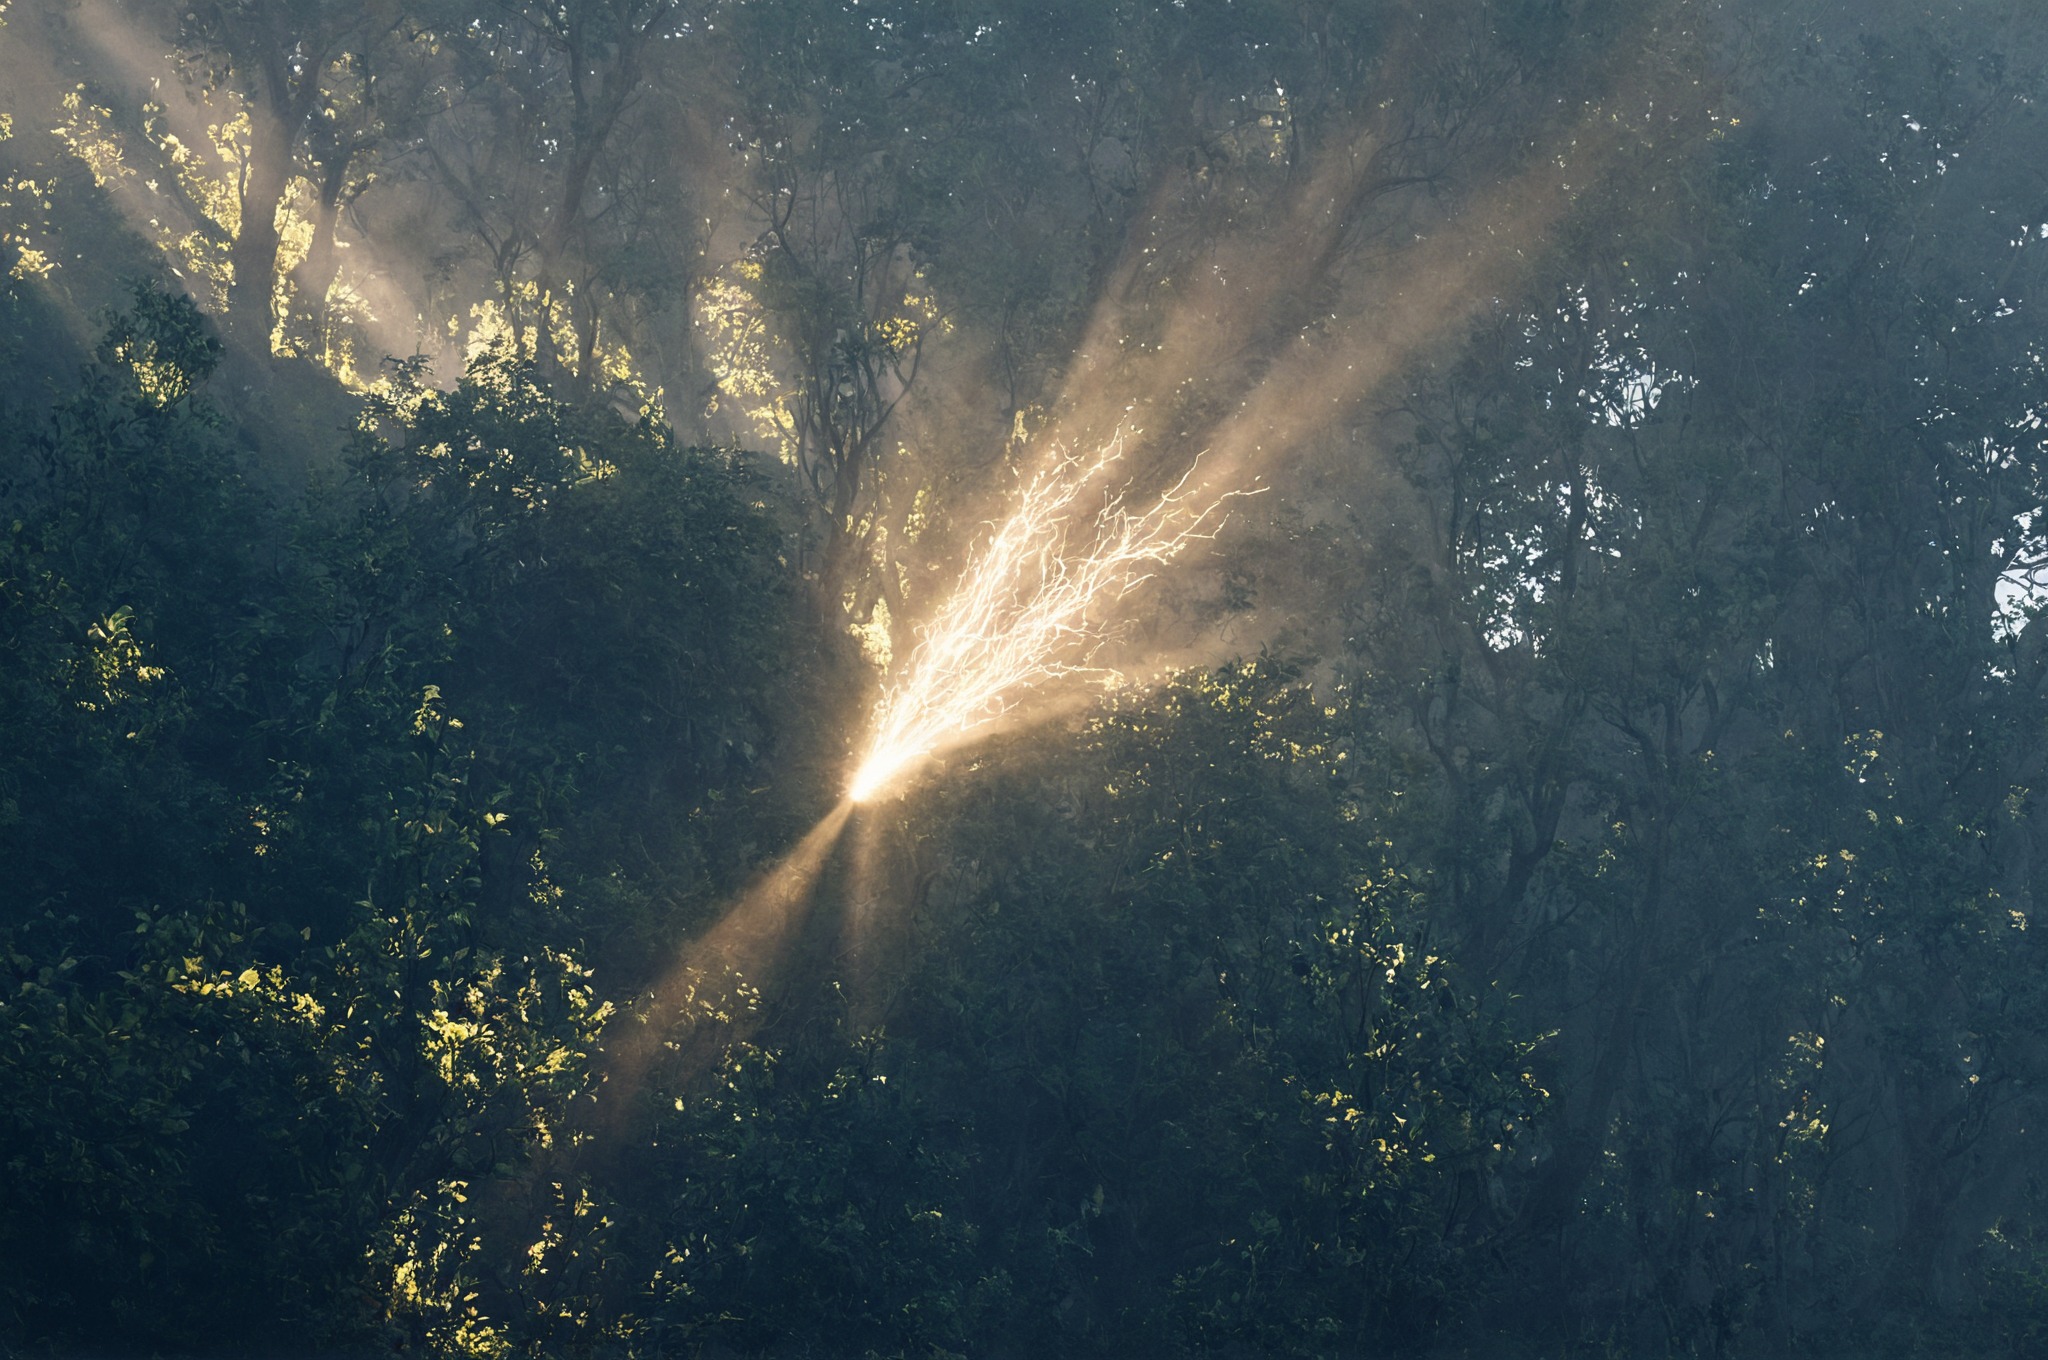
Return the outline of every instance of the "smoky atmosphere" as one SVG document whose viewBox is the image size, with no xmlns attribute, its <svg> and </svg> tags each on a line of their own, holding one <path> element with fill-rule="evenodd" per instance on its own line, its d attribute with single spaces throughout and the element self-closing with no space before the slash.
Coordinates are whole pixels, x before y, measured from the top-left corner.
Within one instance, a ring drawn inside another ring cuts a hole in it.
<svg viewBox="0 0 2048 1360">
<path fill-rule="evenodd" d="M 2025 1360 L 2048 1355 L 2048 965 L 2032 872 L 2048 841 L 2048 11 L 2028 0 L 0 0 L 0 1360 L 1172 1360 Z"/>
</svg>

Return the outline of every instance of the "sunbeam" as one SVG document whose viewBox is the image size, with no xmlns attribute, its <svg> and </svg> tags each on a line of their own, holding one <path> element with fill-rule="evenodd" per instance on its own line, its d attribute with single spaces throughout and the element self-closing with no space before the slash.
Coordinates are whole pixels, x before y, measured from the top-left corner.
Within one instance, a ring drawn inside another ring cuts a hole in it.
<svg viewBox="0 0 2048 1360">
<path fill-rule="evenodd" d="M 1129 508 L 1126 489 L 1109 492 L 1091 520 L 1080 505 L 1090 488 L 1101 486 L 1123 460 L 1123 440 L 1113 440 L 1091 460 L 1061 455 L 1025 488 L 1015 511 L 976 552 L 958 588 L 924 632 L 908 666 L 882 700 L 868 745 L 848 787 L 848 798 L 859 803 L 875 799 L 924 759 L 979 735 L 1002 720 L 1026 694 L 1050 681 L 1091 670 L 1095 654 L 1115 629 L 1114 607 L 1195 541 L 1212 537 L 1226 501 L 1240 491 L 1199 492 L 1190 485 L 1194 470 L 1141 511 Z"/>
<path fill-rule="evenodd" d="M 764 872 L 710 928 L 684 945 L 676 962 L 644 1003 L 621 1021 L 606 1043 L 607 1065 L 600 1078 L 599 1097 L 603 1123 L 618 1119 L 623 1103 L 642 1090 L 649 1071 L 664 1050 L 677 1050 L 698 1031 L 713 1032 L 707 1042 L 689 1048 L 682 1058 L 688 1068 L 750 1028 L 761 990 L 779 964 L 802 921 L 814 887 L 855 809 L 852 800 L 843 800 L 786 853 Z"/>
<path fill-rule="evenodd" d="M 910 659 L 884 691 L 846 790 L 849 800 L 866 803 L 892 790 L 928 759 L 990 734 L 1044 687 L 1080 674 L 1116 675 L 1095 663 L 1104 644 L 1116 636 L 1127 598 L 1197 541 L 1213 538 L 1231 498 L 1257 493 L 1262 468 L 1350 410 L 1403 361 L 1463 319 L 1522 258 L 1517 243 L 1541 238 L 1569 201 L 1547 162 L 1485 195 L 1458 219 L 1402 251 L 1399 281 L 1380 296 L 1346 287 L 1312 340 L 1304 327 L 1296 353 L 1277 354 L 1242 391 L 1241 399 L 1205 427 L 1212 452 L 1187 463 L 1177 482 L 1142 509 L 1133 509 L 1125 449 L 1141 432 L 1118 430 L 1093 458 L 1076 456 L 1060 439 L 1049 439 L 1044 463 L 1018 494 L 1015 507 L 970 557 L 959 583 L 923 629 Z M 1127 378 L 1149 403 L 1169 393 L 1163 374 L 1221 369 L 1221 351 L 1246 344 L 1265 304 L 1298 278 L 1304 259 L 1326 273 L 1362 202 L 1378 192 L 1374 157 L 1353 145 L 1336 171 L 1313 180 L 1279 246 L 1235 242 L 1235 263 L 1268 285 L 1240 297 L 1219 282 L 1199 289 L 1170 316 L 1166 341 Z M 1099 364 L 1078 362 L 1064 428 L 1087 429 L 1089 411 L 1106 403 Z M 1090 519 L 1084 499 L 1099 487 L 1102 505 Z M 1590 127 L 1583 155 L 1597 156 Z"/>
</svg>

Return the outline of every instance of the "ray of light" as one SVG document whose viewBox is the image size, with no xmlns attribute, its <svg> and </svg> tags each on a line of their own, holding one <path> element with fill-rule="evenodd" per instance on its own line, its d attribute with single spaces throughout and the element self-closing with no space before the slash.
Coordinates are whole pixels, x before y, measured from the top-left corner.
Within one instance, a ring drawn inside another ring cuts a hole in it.
<svg viewBox="0 0 2048 1360">
<path fill-rule="evenodd" d="M 1499 295 L 1573 202 L 1561 158 L 1538 158 L 1413 244 L 1390 248 L 1399 270 L 1343 266 L 1344 245 L 1365 205 L 1388 191 L 1373 139 L 1363 134 L 1315 174 L 1269 237 L 1233 237 L 1219 250 L 1217 267 L 1193 279 L 1150 352 L 1120 362 L 1121 309 L 1101 308 L 1070 374 L 1058 426 L 1080 442 L 1097 412 L 1150 411 L 1166 405 L 1197 374 L 1247 373 L 1237 402 L 1182 433 L 1208 449 L 1172 489 L 1139 512 L 1126 494 L 1106 492 L 1101 512 L 1086 522 L 1085 496 L 1121 470 L 1123 440 L 1114 436 L 1095 459 L 1077 458 L 1054 436 L 1011 515 L 971 557 L 959 585 L 920 634 L 909 664 L 884 692 L 847 792 L 856 803 L 884 795 L 927 759 L 984 736 L 1017 715 L 1020 700 L 1077 671 L 1106 674 L 1092 663 L 1115 631 L 1118 604 L 1195 540 L 1213 536 L 1229 498 L 1250 493 L 1270 461 L 1342 419 L 1388 376 Z M 1292 318 L 1293 341 L 1262 354 L 1251 337 L 1274 320 L 1273 299 L 1306 294 L 1317 277 L 1331 282 L 1329 311 Z M 1615 134 L 1594 111 L 1570 128 L 1572 164 L 1600 164 Z M 1182 648 L 1187 660 L 1200 660 L 1205 647 Z"/>
<path fill-rule="evenodd" d="M 844 799 L 804 837 L 752 883 L 714 925 L 684 946 L 678 960 L 644 1005 L 620 1021 L 607 1037 L 600 1105 L 608 1118 L 616 1118 L 624 1101 L 642 1089 L 649 1070 L 667 1049 L 679 1051 L 686 1070 L 702 1062 L 736 1037 L 744 1037 L 754 1019 L 760 991 L 772 976 L 802 922 L 814 888 L 853 812 L 854 804 Z M 697 1041 L 684 1051 L 678 1047 L 679 1038 Z"/>
</svg>

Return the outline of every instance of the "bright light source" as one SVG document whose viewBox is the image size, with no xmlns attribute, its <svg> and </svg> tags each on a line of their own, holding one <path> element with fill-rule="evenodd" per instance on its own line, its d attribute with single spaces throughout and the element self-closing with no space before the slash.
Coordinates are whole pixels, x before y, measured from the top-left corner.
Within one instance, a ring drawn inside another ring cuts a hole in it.
<svg viewBox="0 0 2048 1360">
<path fill-rule="evenodd" d="M 1121 440 L 1113 440 L 1092 462 L 1062 455 L 1025 488 L 1018 507 L 971 559 L 959 587 L 921 634 L 909 663 L 879 704 L 868 743 L 847 792 L 856 803 L 872 800 L 925 759 L 983 733 L 1007 715 L 1021 695 L 1059 677 L 1098 672 L 1092 661 L 1116 625 L 1110 609 L 1193 541 L 1214 536 L 1223 503 L 1238 492 L 1206 493 L 1189 474 L 1140 513 L 1127 508 L 1124 491 L 1102 491 L 1104 506 L 1090 518 L 1076 506 L 1124 457 Z"/>
</svg>

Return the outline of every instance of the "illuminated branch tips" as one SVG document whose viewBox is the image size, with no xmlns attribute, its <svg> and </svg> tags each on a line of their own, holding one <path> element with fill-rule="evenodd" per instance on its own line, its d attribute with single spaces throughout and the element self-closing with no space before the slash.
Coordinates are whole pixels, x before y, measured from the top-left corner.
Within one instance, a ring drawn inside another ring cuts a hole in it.
<svg viewBox="0 0 2048 1360">
<path fill-rule="evenodd" d="M 1094 665 L 1096 654 L 1117 628 L 1112 608 L 1196 540 L 1214 537 L 1225 501 L 1246 491 L 1211 491 L 1194 482 L 1194 467 L 1142 511 L 1128 506 L 1129 487 L 1105 495 L 1103 507 L 1090 517 L 1075 508 L 1084 495 L 1123 459 L 1121 439 L 1113 440 L 1091 461 L 1063 454 L 1024 487 L 1017 508 L 973 555 L 955 592 L 922 630 L 913 655 L 877 706 L 870 737 L 847 793 L 856 802 L 872 800 L 918 763 L 983 733 L 1009 714 L 1023 696 L 1052 681 L 1075 674 L 1109 674 Z"/>
</svg>

